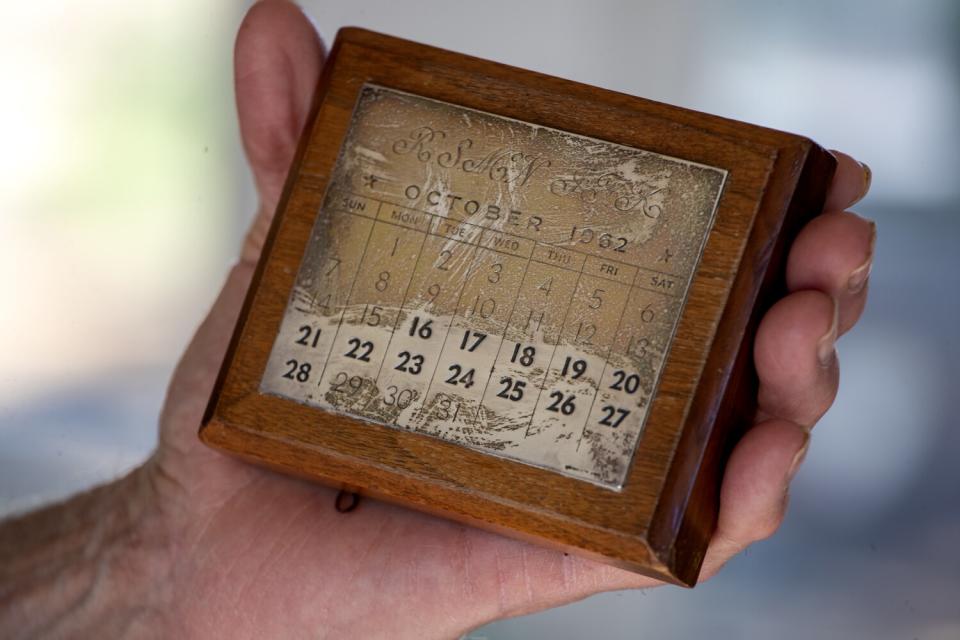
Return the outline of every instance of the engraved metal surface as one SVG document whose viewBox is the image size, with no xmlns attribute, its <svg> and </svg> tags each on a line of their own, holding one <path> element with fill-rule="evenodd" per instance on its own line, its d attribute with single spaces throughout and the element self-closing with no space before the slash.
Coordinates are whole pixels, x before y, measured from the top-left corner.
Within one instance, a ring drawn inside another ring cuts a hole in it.
<svg viewBox="0 0 960 640">
<path fill-rule="evenodd" d="M 421 433 L 616 489 L 622 487 L 726 178 L 726 171 L 367 84 L 362 90 L 261 383 L 261 391 L 380 424 Z"/>
</svg>

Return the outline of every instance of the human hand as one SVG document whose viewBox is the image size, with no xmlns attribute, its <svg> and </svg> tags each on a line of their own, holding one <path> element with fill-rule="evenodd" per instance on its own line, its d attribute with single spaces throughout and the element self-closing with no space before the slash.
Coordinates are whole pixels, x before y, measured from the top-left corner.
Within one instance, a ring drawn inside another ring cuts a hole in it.
<svg viewBox="0 0 960 640">
<path fill-rule="evenodd" d="M 214 637 L 453 637 L 490 620 L 554 606 L 604 590 L 655 586 L 656 580 L 372 500 L 346 517 L 334 511 L 335 491 L 252 467 L 203 447 L 196 432 L 270 224 L 323 63 L 323 48 L 312 26 L 294 5 L 274 0 L 254 5 L 241 27 L 235 54 L 236 90 L 241 132 L 260 198 L 259 209 L 236 266 L 174 375 L 162 415 L 159 449 L 141 470 L 154 515 L 146 525 L 163 538 L 167 635 Z M 701 575 L 705 580 L 744 547 L 773 533 L 783 519 L 789 482 L 806 450 L 810 429 L 832 403 L 839 378 L 833 342 L 857 321 L 865 303 L 874 232 L 873 224 L 843 210 L 866 193 L 870 175 L 849 156 L 838 154 L 839 165 L 824 211 L 804 229 L 790 251 L 787 279 L 790 292 L 765 315 L 756 337 L 755 360 L 761 382 L 758 419 L 733 451 L 723 482 L 718 526 Z"/>
</svg>

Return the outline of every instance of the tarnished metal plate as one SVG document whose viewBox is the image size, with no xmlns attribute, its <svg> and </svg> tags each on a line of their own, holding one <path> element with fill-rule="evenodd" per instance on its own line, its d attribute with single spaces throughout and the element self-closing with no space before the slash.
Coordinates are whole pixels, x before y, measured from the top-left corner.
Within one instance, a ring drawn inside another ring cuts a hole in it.
<svg viewBox="0 0 960 640">
<path fill-rule="evenodd" d="M 727 176 L 724 170 L 490 114 L 368 84 L 362 89 L 261 383 L 261 391 L 364 420 L 425 434 L 615 489 L 622 487 L 692 280 Z"/>
</svg>

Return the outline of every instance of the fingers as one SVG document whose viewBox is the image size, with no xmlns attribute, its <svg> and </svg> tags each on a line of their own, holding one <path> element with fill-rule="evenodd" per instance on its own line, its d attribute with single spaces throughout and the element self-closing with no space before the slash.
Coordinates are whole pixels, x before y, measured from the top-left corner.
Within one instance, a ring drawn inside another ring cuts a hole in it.
<svg viewBox="0 0 960 640">
<path fill-rule="evenodd" d="M 235 86 L 239 123 L 244 146 L 260 199 L 260 207 L 243 249 L 242 260 L 255 261 L 258 257 L 301 133 L 309 114 L 311 102 L 324 59 L 323 45 L 314 27 L 295 4 L 282 0 L 267 0 L 256 4 L 248 12 L 238 32 L 234 52 Z"/>
<path fill-rule="evenodd" d="M 872 265 L 876 231 L 875 223 L 843 210 L 862 199 L 869 189 L 872 174 L 868 167 L 842 152 L 834 151 L 838 166 L 825 203 L 824 214 L 811 221 L 801 232 L 793 244 L 788 258 L 787 283 L 790 290 L 818 289 L 831 295 L 839 302 L 839 333 L 843 334 L 853 326 L 859 318 L 865 305 L 867 283 Z"/>
<path fill-rule="evenodd" d="M 805 428 L 811 427 L 831 405 L 836 394 L 839 374 L 834 347 L 837 335 L 837 306 L 829 295 L 821 291 L 807 290 L 790 294 L 775 304 L 764 317 L 758 329 L 754 351 L 754 359 L 760 382 L 759 407 L 761 415 L 772 416 L 791 421 Z"/>
<path fill-rule="evenodd" d="M 870 187 L 872 176 L 871 170 L 865 163 L 861 163 L 845 153 L 837 151 L 831 151 L 838 163 L 833 180 L 825 201 L 824 211 L 841 211 L 860 201 L 867 193 Z"/>
<path fill-rule="evenodd" d="M 835 297 L 839 306 L 839 333 L 843 334 L 854 325 L 862 313 L 867 298 L 867 284 L 872 266 L 876 234 L 876 227 L 874 223 L 848 212 L 824 213 L 806 225 L 795 240 L 788 257 L 787 272 L 787 284 L 790 290 L 816 289 Z"/>
<path fill-rule="evenodd" d="M 236 321 L 285 179 L 286 172 L 295 152 L 298 137 L 308 115 L 312 96 L 323 60 L 322 45 L 313 27 L 296 6 L 286 1 L 268 0 L 252 6 L 240 27 L 235 46 L 235 80 L 239 122 L 244 145 L 260 198 L 260 206 L 241 253 L 241 261 L 231 272 L 217 301 L 182 358 L 170 386 L 161 422 L 161 455 L 168 450 L 201 450 L 195 432 Z"/>
<path fill-rule="evenodd" d="M 809 436 L 804 429 L 788 421 L 774 419 L 760 423 L 752 428 L 737 445 L 728 461 L 721 490 L 718 524 L 706 556 L 700 579 L 705 580 L 718 571 L 724 563 L 751 543 L 767 538 L 777 530 L 785 514 L 789 484 L 803 459 L 809 443 Z"/>
<path fill-rule="evenodd" d="M 869 167 L 840 152 L 833 152 L 839 163 L 825 203 L 825 213 L 808 224 L 793 243 L 787 264 L 787 283 L 791 293 L 776 304 L 762 319 L 755 342 L 754 359 L 760 381 L 759 414 L 765 420 L 752 427 L 737 445 L 728 462 L 722 485 L 718 526 L 704 562 L 701 579 L 708 579 L 730 558 L 750 544 L 773 534 L 781 523 L 786 509 L 788 487 L 809 445 L 809 429 L 831 405 L 836 395 L 839 374 L 834 341 L 857 321 L 864 307 L 875 242 L 875 224 L 843 210 L 862 199 L 870 188 L 871 173 Z"/>
</svg>

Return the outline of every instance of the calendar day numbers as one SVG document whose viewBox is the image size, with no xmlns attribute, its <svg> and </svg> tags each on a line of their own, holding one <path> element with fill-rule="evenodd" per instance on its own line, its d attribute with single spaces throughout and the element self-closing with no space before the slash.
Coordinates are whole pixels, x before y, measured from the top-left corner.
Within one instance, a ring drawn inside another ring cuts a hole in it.
<svg viewBox="0 0 960 640">
<path fill-rule="evenodd" d="M 437 438 L 618 490 L 623 485 L 727 176 L 724 170 L 367 84 L 362 88 L 260 384 L 261 391 L 336 413 Z"/>
</svg>

